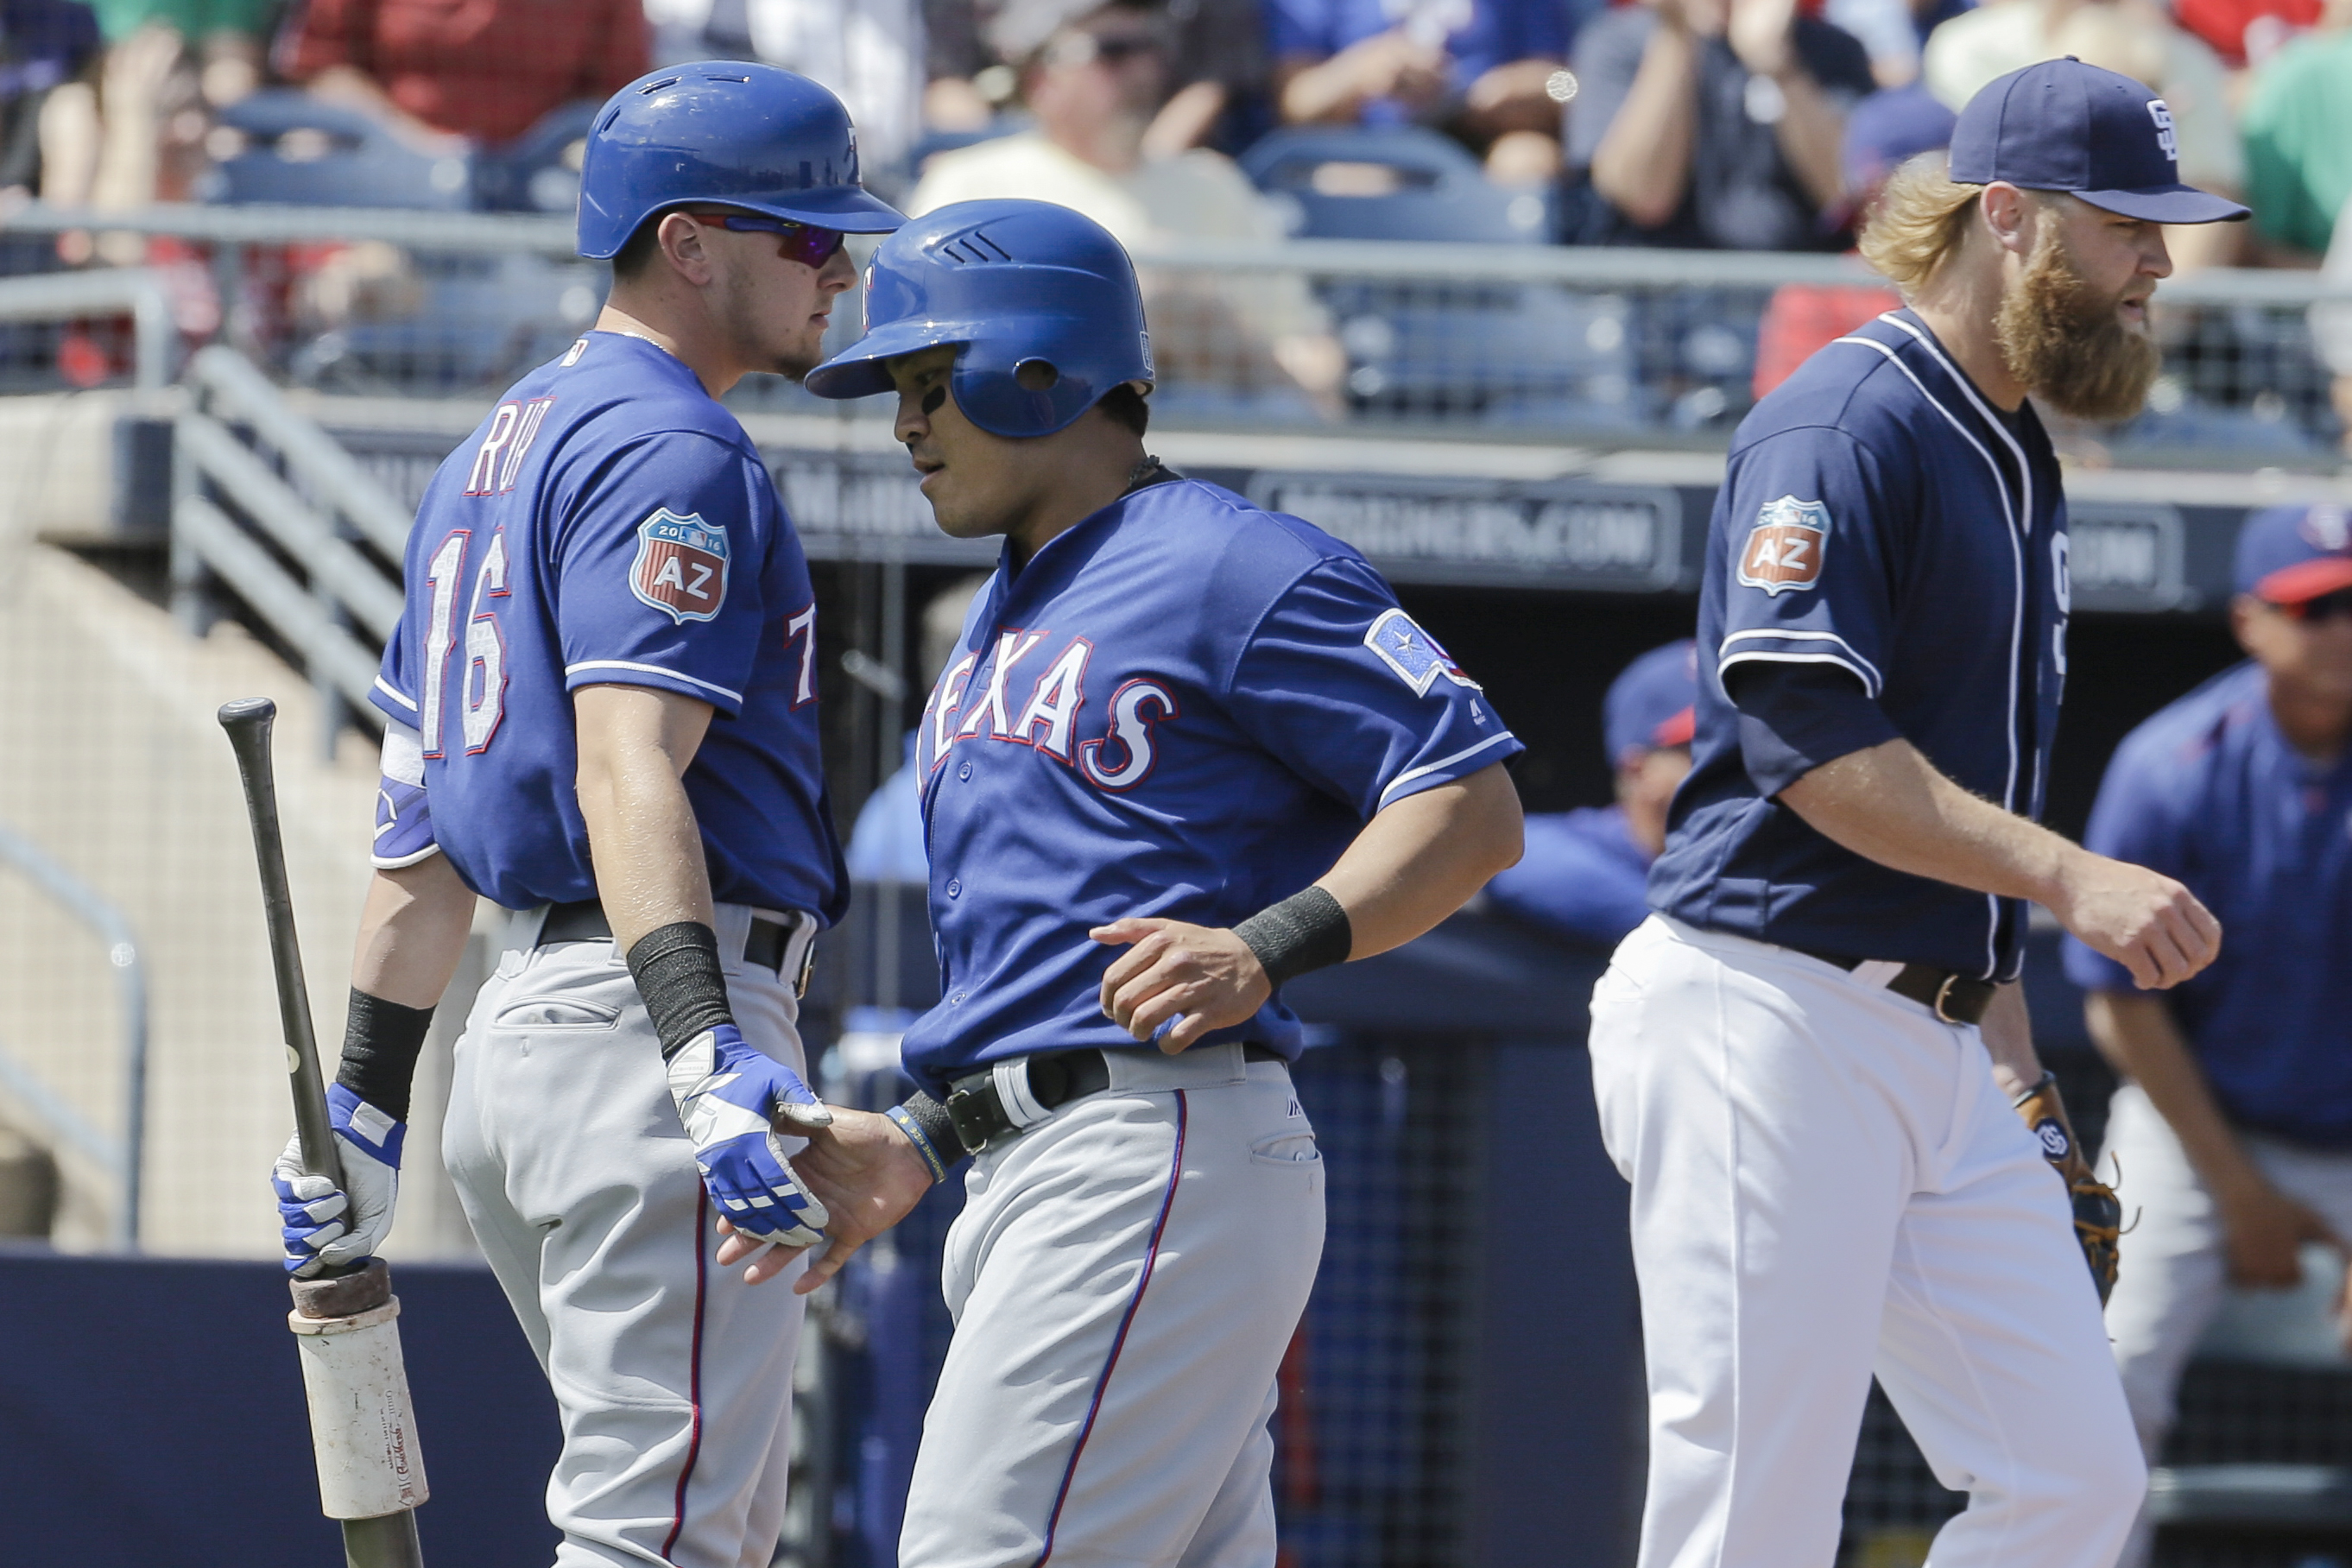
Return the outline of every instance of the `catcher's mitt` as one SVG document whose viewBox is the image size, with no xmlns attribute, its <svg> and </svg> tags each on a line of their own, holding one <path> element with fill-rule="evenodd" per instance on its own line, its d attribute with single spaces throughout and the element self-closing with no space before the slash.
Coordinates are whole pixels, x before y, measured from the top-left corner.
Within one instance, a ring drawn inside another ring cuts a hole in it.
<svg viewBox="0 0 2352 1568">
<path fill-rule="evenodd" d="M 2045 1071 L 2039 1082 L 2012 1103 L 2033 1133 L 2043 1155 L 2068 1187 L 2077 1236 L 2103 1304 L 2111 1293 L 2117 1275 L 2121 1213 L 2119 1201 L 2111 1187 L 2100 1181 L 2081 1152 L 2061 1099 L 2054 1074 Z"/>
</svg>

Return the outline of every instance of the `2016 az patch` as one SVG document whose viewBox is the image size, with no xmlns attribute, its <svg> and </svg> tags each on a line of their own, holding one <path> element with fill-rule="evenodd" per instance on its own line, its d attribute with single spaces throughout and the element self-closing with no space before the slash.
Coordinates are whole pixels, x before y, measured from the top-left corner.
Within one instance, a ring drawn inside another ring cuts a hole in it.
<svg viewBox="0 0 2352 1568">
<path fill-rule="evenodd" d="M 675 622 L 710 621 L 718 616 L 726 596 L 730 554 L 726 527 L 706 523 L 698 514 L 678 514 L 664 507 L 638 525 L 639 545 L 630 574 L 630 588 L 641 601 L 670 616 Z"/>
<path fill-rule="evenodd" d="M 1814 587 L 1820 580 L 1831 516 L 1824 503 L 1784 496 L 1764 505 L 1743 549 L 1737 577 L 1739 584 L 1759 588 L 1769 595 Z"/>
<path fill-rule="evenodd" d="M 1441 675 L 1458 685 L 1473 689 L 1484 689 L 1452 660 L 1442 647 L 1401 609 L 1391 608 L 1378 617 L 1365 635 L 1364 645 L 1419 695 L 1425 695 Z"/>
</svg>

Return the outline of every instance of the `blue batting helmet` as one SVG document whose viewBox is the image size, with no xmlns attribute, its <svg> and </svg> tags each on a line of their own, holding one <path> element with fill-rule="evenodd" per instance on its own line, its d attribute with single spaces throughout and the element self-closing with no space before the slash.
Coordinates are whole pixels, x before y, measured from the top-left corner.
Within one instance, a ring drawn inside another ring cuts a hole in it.
<svg viewBox="0 0 2352 1568">
<path fill-rule="evenodd" d="M 865 338 L 810 373 L 803 384 L 822 397 L 852 398 L 891 389 L 885 361 L 932 347 L 960 345 L 950 383 L 958 406 L 981 429 L 1007 437 L 1043 437 L 1068 426 L 1112 388 L 1128 382 L 1152 383 L 1155 375 L 1136 274 L 1125 249 L 1102 226 L 1071 209 L 1036 200 L 1001 199 L 951 204 L 909 222 L 879 246 L 867 270 Z"/>
<path fill-rule="evenodd" d="M 667 208 L 694 202 L 734 206 L 820 227 L 858 233 L 888 231 L 905 221 L 904 216 L 864 190 L 860 179 L 855 131 L 841 101 L 823 86 L 793 73 L 756 62 L 710 61 L 663 68 L 624 87 L 598 111 L 585 143 L 577 220 L 578 249 L 584 258 L 614 257 L 646 219 Z"/>
</svg>

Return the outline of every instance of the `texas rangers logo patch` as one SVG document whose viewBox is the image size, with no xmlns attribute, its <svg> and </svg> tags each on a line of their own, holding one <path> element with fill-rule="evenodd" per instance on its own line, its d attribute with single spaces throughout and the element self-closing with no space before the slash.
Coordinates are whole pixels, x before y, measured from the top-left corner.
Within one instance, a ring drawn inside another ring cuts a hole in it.
<svg viewBox="0 0 2352 1568">
<path fill-rule="evenodd" d="M 1830 518 L 1825 503 L 1784 496 L 1764 505 L 1742 551 L 1737 578 L 1740 584 L 1760 589 L 1769 595 L 1814 587 L 1820 580 Z"/>
<path fill-rule="evenodd" d="M 1377 618 L 1363 638 L 1364 645 L 1418 695 L 1426 695 L 1440 675 L 1470 689 L 1484 689 L 1454 663 L 1438 643 L 1414 623 L 1402 609 L 1391 608 Z"/>
<path fill-rule="evenodd" d="M 663 507 L 638 526 L 639 546 L 630 572 L 630 587 L 639 600 L 670 616 L 675 622 L 710 621 L 717 616 L 726 596 L 730 552 L 726 527 L 705 522 L 698 514 L 678 514 Z"/>
</svg>

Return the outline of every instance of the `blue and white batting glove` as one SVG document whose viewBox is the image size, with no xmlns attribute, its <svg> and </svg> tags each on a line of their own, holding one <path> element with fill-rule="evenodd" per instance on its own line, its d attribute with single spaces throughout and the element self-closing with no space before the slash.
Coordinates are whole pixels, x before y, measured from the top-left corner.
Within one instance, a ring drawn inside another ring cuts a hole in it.
<svg viewBox="0 0 2352 1568">
<path fill-rule="evenodd" d="M 338 1082 L 327 1088 L 329 1111 L 346 1187 L 338 1189 L 330 1177 L 302 1173 L 299 1135 L 290 1141 L 274 1166 L 272 1178 L 282 1217 L 287 1271 L 308 1279 L 328 1268 L 358 1263 L 371 1258 L 392 1226 L 405 1127 Z"/>
<path fill-rule="evenodd" d="M 751 1047 L 732 1023 L 703 1032 L 680 1049 L 668 1064 L 669 1083 L 685 1129 L 695 1146 L 697 1162 L 712 1201 L 735 1228 L 793 1248 L 810 1247 L 821 1240 L 828 1212 L 796 1178 L 773 1128 L 775 1115 L 806 1127 L 828 1126 L 832 1115 L 793 1069 Z"/>
</svg>

